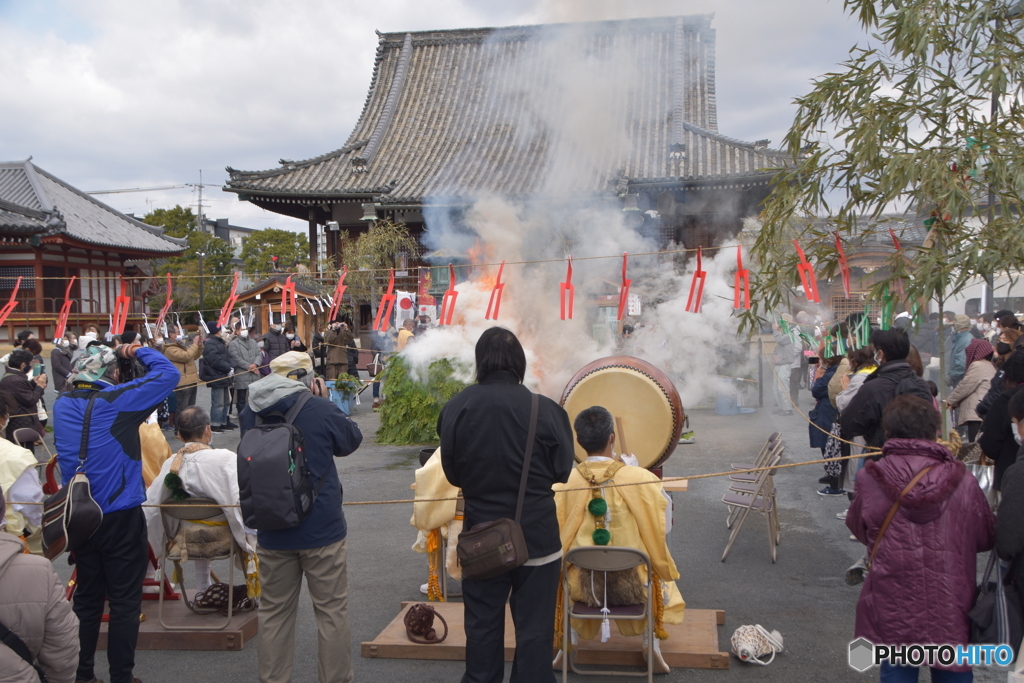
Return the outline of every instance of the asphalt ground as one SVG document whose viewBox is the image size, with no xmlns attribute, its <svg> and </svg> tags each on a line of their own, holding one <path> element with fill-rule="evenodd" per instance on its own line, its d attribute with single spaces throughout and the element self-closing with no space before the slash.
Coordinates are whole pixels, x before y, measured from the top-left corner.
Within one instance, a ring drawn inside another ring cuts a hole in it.
<svg viewBox="0 0 1024 683">
<path fill-rule="evenodd" d="M 728 538 L 725 506 L 719 501 L 727 487 L 725 478 L 692 481 L 688 492 L 674 494 L 674 527 L 668 542 L 682 577 L 677 582 L 689 608 L 725 609 L 726 624 L 719 628 L 719 650 L 728 652 L 731 633 L 742 624 L 757 624 L 782 632 L 786 649 L 768 666 L 749 665 L 731 657 L 729 670 L 675 669 L 658 680 L 724 683 L 728 681 L 877 681 L 877 668 L 860 675 L 847 666 L 848 644 L 853 638 L 855 608 L 860 589 L 844 584 L 844 571 L 865 553 L 835 514 L 846 508 L 846 500 L 817 496 L 821 465 L 779 470 L 775 480 L 782 532 L 777 562 L 772 564 L 762 516 L 750 515 L 725 564 L 719 560 Z M 397 614 L 402 600 L 423 600 L 418 588 L 427 578 L 427 558 L 410 550 L 416 536 L 408 504 L 345 507 L 348 531 L 349 607 L 356 681 L 458 681 L 464 668 L 462 662 L 368 659 L 359 656 L 359 643 L 373 639 Z M 781 431 L 787 446 L 782 463 L 816 460 L 820 452 L 809 448 L 807 422 L 799 415 L 773 416 L 770 393 L 766 391 L 766 406 L 751 415 L 719 416 L 708 410 L 688 410 L 696 434 L 696 444 L 680 445 L 664 467 L 664 476 L 682 476 L 729 470 L 731 462 L 751 460 L 771 431 Z M 420 448 L 377 445 L 374 435 L 379 422 L 367 399 L 353 414 L 365 437 L 361 449 L 337 462 L 346 501 L 409 499 Z M 257 639 L 252 639 L 240 652 L 138 651 L 135 675 L 147 683 L 179 683 L 192 680 L 225 683 L 257 680 Z M 317 634 L 311 603 L 304 587 L 297 620 L 294 681 L 316 681 Z M 976 681 L 1006 681 L 1005 669 L 975 669 Z M 237 431 L 214 435 L 213 446 L 234 449 L 239 438 Z M 97 677 L 107 680 L 105 654 L 97 653 Z M 64 556 L 54 563 L 63 579 L 70 575 Z M 799 404 L 804 413 L 812 406 L 809 393 L 802 390 Z M 209 406 L 209 391 L 200 390 L 200 403 Z M 620 680 L 600 675 L 585 680 Z M 172 450 L 180 444 L 171 438 Z"/>
</svg>

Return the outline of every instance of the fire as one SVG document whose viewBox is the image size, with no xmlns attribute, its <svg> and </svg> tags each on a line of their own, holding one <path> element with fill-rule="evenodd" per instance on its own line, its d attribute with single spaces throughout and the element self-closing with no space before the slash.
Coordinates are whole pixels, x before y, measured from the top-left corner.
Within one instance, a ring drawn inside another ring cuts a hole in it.
<svg viewBox="0 0 1024 683">
<path fill-rule="evenodd" d="M 494 254 L 492 246 L 477 239 L 474 244 L 467 252 L 467 257 L 471 264 L 478 267 L 474 269 L 471 278 L 472 284 L 480 290 L 490 291 L 497 282 L 497 269 L 493 267 L 480 267 L 485 264 L 494 262 Z"/>
</svg>

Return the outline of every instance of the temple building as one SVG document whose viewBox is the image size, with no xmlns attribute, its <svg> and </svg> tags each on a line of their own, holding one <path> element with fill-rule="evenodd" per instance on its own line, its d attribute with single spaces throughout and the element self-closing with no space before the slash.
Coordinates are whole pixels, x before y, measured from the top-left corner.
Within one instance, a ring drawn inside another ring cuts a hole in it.
<svg viewBox="0 0 1024 683">
<path fill-rule="evenodd" d="M 631 225 L 662 243 L 680 242 L 689 247 L 712 245 L 739 232 L 743 217 L 754 214 L 768 193 L 773 169 L 785 163 L 784 154 L 768 148 L 768 141 L 744 142 L 719 134 L 715 87 L 715 30 L 708 15 L 553 25 L 379 34 L 379 44 L 364 108 L 347 142 L 334 151 L 303 161 L 281 160 L 280 167 L 259 172 L 230 169 L 225 190 L 267 210 L 308 221 L 311 266 L 336 255 L 342 229 L 356 235 L 375 219 L 387 218 L 407 224 L 414 235 L 421 234 L 433 206 L 455 214 L 481 196 L 498 195 L 513 199 L 584 201 L 597 197 L 631 213 Z M 587 140 L 586 123 L 616 116 L 622 139 L 611 146 L 602 134 Z M 608 82 L 600 102 L 571 100 L 573 86 L 588 79 Z M 566 118 L 582 121 L 579 132 L 564 125 Z"/>
<path fill-rule="evenodd" d="M 164 236 L 161 228 L 145 224 L 106 205 L 26 160 L 0 163 L 0 308 L 7 304 L 17 284 L 16 306 L 0 328 L 0 343 L 11 341 L 20 329 L 31 329 L 41 340 L 53 337 L 70 278 L 75 277 L 68 297 L 76 301 L 69 313 L 68 326 L 77 333 L 88 323 L 95 323 L 105 331 L 123 281 L 130 301 L 129 314 L 142 314 L 152 272 L 150 260 L 178 256 L 185 250 L 185 240 Z"/>
</svg>

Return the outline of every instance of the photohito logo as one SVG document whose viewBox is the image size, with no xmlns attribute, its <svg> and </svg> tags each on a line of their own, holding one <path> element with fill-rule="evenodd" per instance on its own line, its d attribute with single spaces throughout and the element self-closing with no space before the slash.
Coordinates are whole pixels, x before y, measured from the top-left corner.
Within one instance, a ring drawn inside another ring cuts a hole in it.
<svg viewBox="0 0 1024 683">
<path fill-rule="evenodd" d="M 862 637 L 849 644 L 849 655 L 848 660 L 850 667 L 860 672 L 885 662 L 895 666 L 948 666 L 952 665 L 987 666 L 1009 666 L 1013 659 L 1013 650 L 1007 645 L 889 645 L 876 645 Z"/>
</svg>

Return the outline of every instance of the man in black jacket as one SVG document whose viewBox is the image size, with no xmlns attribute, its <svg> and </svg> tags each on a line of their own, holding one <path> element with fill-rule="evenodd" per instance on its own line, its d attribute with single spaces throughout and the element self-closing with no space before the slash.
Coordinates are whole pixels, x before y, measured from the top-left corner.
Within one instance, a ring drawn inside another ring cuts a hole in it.
<svg viewBox="0 0 1024 683">
<path fill-rule="evenodd" d="M 264 334 L 264 349 L 267 353 L 270 360 L 274 359 L 290 350 L 290 343 L 282 330 L 282 324 L 275 324 Z"/>
<path fill-rule="evenodd" d="M 1024 350 L 1018 349 L 1011 354 L 1003 364 L 1002 392 L 996 396 L 984 418 L 978 442 L 986 456 L 995 461 L 993 487 L 1000 491 L 1003 475 L 1016 460 L 1018 445 L 1014 437 L 1015 430 L 1011 422 L 1010 404 L 1016 395 L 1024 392 L 1022 385 L 1024 381 Z"/>
<path fill-rule="evenodd" d="M 47 384 L 47 377 L 44 373 L 30 379 L 29 374 L 34 364 L 34 358 L 31 352 L 23 349 L 17 349 L 8 357 L 8 364 L 0 381 L 0 387 L 8 396 L 8 411 L 11 416 L 7 424 L 6 437 L 13 442 L 13 434 L 17 429 L 26 428 L 34 429 L 40 436 L 44 435 L 43 426 L 38 416 L 38 402 L 42 397 Z M 19 444 L 34 452 L 34 442 Z"/>
<path fill-rule="evenodd" d="M 574 464 L 573 434 L 566 412 L 552 400 L 540 395 L 536 431 L 521 521 L 530 559 L 524 566 L 489 580 L 463 580 L 466 668 L 462 683 L 503 681 L 504 607 L 508 600 L 516 630 L 516 650 L 511 679 L 512 683 L 554 681 L 551 661 L 556 597 L 560 571 L 561 544 L 552 484 L 567 481 Z M 514 518 L 530 420 L 532 395 L 522 384 L 526 369 L 525 353 L 513 332 L 496 326 L 485 331 L 476 345 L 477 383 L 460 392 L 443 407 L 438 421 L 443 467 L 447 481 L 461 488 L 465 503 L 464 529 L 502 518 Z"/>
<path fill-rule="evenodd" d="M 932 403 L 933 398 L 927 384 L 910 367 L 906 359 L 910 350 L 909 339 L 904 331 L 895 328 L 887 330 L 875 330 L 870 337 L 879 368 L 867 378 L 840 416 L 841 437 L 845 439 L 863 435 L 868 447 L 881 448 L 885 440 L 882 418 L 885 408 L 894 397 L 901 394 L 912 394 Z"/>
<path fill-rule="evenodd" d="M 1024 612 L 1024 549 L 1024 524 L 1020 523 L 1024 516 L 1024 446 L 1020 446 L 1014 463 L 1007 468 L 1001 482 L 1001 495 L 995 527 L 995 546 L 1001 558 L 1014 563 L 1015 579 L 1022 608 Z M 1024 442 L 1024 392 L 1017 392 L 1009 403 L 1008 412 L 1012 422 L 1011 427 L 1015 442 Z"/>
<path fill-rule="evenodd" d="M 237 425 L 228 420 L 228 410 L 230 399 L 231 376 L 233 367 L 225 338 L 230 338 L 230 330 L 226 329 L 222 330 L 216 323 L 208 323 L 208 329 L 210 334 L 204 345 L 202 354 L 203 374 L 200 379 L 207 382 L 211 392 L 211 432 L 221 432 L 237 428 Z"/>
</svg>

